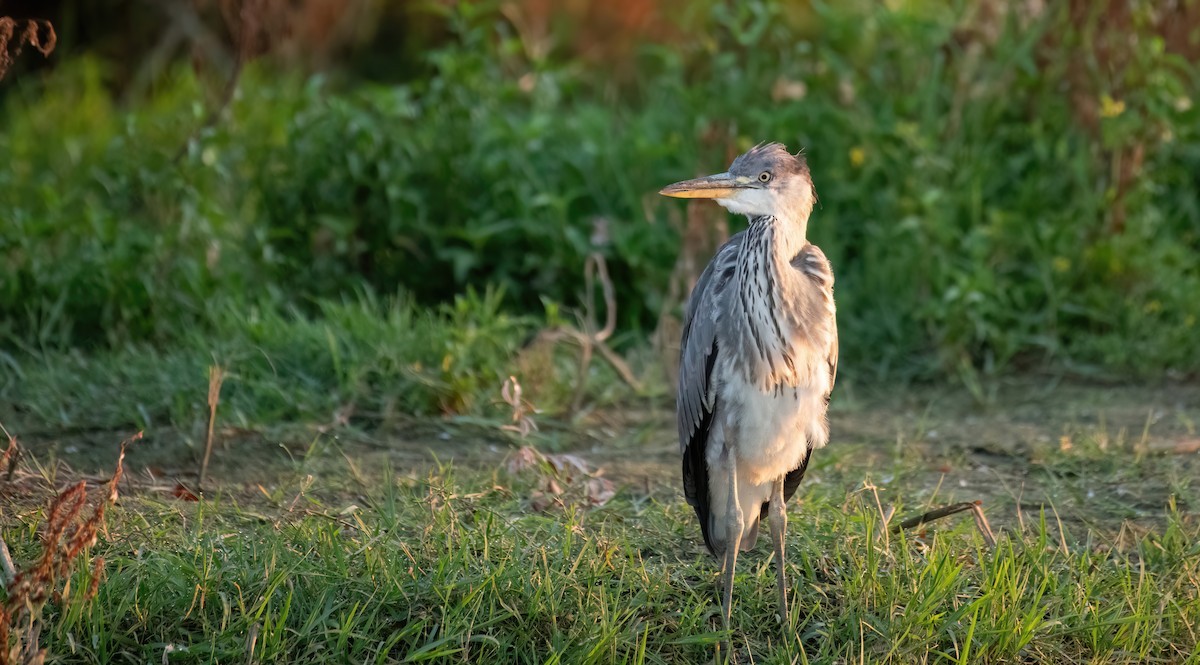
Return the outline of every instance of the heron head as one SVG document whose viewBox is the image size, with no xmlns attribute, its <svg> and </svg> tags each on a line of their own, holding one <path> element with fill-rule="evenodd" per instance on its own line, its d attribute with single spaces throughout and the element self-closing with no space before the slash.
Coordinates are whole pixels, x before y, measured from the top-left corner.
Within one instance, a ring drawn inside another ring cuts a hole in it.
<svg viewBox="0 0 1200 665">
<path fill-rule="evenodd" d="M 766 143 L 758 145 L 736 158 L 726 172 L 671 184 L 659 191 L 662 195 L 679 198 L 711 198 L 730 211 L 752 217 L 770 215 L 783 219 L 807 220 L 815 201 L 815 192 L 807 162 L 802 153 L 792 155 L 781 143 Z"/>
</svg>

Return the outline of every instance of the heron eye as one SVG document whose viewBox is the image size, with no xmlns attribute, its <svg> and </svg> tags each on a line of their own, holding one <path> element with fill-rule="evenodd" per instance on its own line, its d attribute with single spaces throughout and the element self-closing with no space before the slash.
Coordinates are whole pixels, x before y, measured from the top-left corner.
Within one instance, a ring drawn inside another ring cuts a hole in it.
<svg viewBox="0 0 1200 665">
<path fill-rule="evenodd" d="M 758 177 L 758 181 L 765 183 L 770 181 L 772 176 L 769 172 L 763 171 Z"/>
</svg>

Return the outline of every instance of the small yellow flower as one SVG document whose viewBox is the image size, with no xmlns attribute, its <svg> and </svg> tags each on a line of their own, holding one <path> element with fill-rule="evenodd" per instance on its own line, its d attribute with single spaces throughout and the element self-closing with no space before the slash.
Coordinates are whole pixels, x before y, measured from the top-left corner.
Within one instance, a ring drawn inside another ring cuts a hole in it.
<svg viewBox="0 0 1200 665">
<path fill-rule="evenodd" d="M 1101 97 L 1100 114 L 1102 118 L 1113 118 L 1122 115 L 1126 108 L 1125 102 L 1121 100 L 1117 100 L 1106 94 Z"/>
<path fill-rule="evenodd" d="M 856 168 L 862 166 L 866 158 L 865 150 L 862 147 L 856 146 L 849 150 L 849 158 L 852 165 Z"/>
<path fill-rule="evenodd" d="M 441 366 L 443 372 L 449 371 L 452 363 L 452 356 L 448 354 L 444 356 Z"/>
<path fill-rule="evenodd" d="M 1145 312 L 1150 313 L 1156 313 L 1162 310 L 1162 303 L 1157 300 L 1151 300 L 1145 304 L 1144 308 Z"/>
<path fill-rule="evenodd" d="M 1062 256 L 1058 256 L 1053 259 L 1053 267 L 1056 273 L 1065 273 L 1071 268 L 1071 260 Z"/>
</svg>

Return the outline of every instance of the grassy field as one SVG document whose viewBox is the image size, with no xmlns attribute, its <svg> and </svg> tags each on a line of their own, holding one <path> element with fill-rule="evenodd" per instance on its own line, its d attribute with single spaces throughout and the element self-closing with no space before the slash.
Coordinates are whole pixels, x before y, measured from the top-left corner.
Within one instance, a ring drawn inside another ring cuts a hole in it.
<svg viewBox="0 0 1200 665">
<path fill-rule="evenodd" d="M 904 400 L 848 388 L 834 410 L 835 443 L 820 452 L 790 516 L 788 567 L 795 615 L 786 627 L 774 618 L 773 565 L 765 543 L 744 558 L 738 577 L 732 636 L 720 631 L 717 565 L 704 551 L 694 516 L 679 496 L 671 414 L 665 403 L 596 411 L 574 423 L 545 418 L 527 439 L 499 430 L 504 421 L 421 420 L 366 430 L 348 424 L 254 430 L 220 426 L 210 484 L 201 495 L 193 480 L 197 451 L 176 433 L 162 430 L 130 445 L 120 497 L 96 543 L 70 567 L 67 591 L 46 606 L 41 641 L 54 662 L 692 662 L 713 659 L 717 643 L 728 636 L 738 662 L 1076 662 L 1107 663 L 1196 662 L 1200 657 L 1200 525 L 1196 517 L 1197 389 L 1110 389 L 1021 383 L 1004 388 L 994 409 L 980 409 L 960 392 L 914 390 Z M 120 434 L 93 431 L 24 443 L 55 454 L 24 462 L 3 488 L 6 539 L 18 563 L 34 560 L 52 491 L 82 476 L 102 495 Z M 980 500 L 999 541 L 990 548 L 967 514 L 890 535 L 880 526 L 946 503 Z M 92 557 L 103 557 L 103 578 L 91 599 Z"/>
</svg>

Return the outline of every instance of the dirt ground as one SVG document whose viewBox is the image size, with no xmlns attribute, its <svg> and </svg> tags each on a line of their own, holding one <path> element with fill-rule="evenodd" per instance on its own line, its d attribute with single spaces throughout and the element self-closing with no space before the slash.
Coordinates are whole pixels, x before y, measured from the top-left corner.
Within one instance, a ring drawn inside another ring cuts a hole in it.
<svg viewBox="0 0 1200 665">
<path fill-rule="evenodd" d="M 880 487 L 882 502 L 898 502 L 907 514 L 947 502 L 982 500 L 994 522 L 1002 527 L 1028 518 L 1027 512 L 1049 507 L 1065 522 L 1114 533 L 1150 527 L 1160 522 L 1172 497 L 1185 516 L 1200 510 L 1195 480 L 1200 479 L 1200 385 L 1108 386 L 1043 383 L 1025 380 L 999 385 L 991 402 L 982 406 L 963 390 L 923 387 L 890 394 L 869 386 L 841 386 L 831 409 L 832 442 L 815 457 L 805 484 L 834 483 L 853 491 L 868 482 Z M 355 493 L 388 467 L 399 473 L 417 475 L 439 462 L 467 468 L 497 466 L 520 445 L 493 423 L 446 419 L 414 421 L 379 429 L 369 423 L 333 428 L 297 425 L 268 430 L 220 429 L 209 473 L 209 487 L 248 497 L 270 495 L 271 488 L 313 473 L 327 491 Z M 678 493 L 679 460 L 671 403 L 664 401 L 646 407 L 584 413 L 573 423 L 542 419 L 535 446 L 572 454 L 629 492 L 668 498 Z M 131 447 L 126 463 L 131 484 L 167 495 L 195 491 L 203 438 L 200 432 L 148 431 L 145 439 Z M 133 432 L 77 431 L 64 433 L 13 434 L 49 469 L 103 478 L 112 467 L 119 441 Z"/>
<path fill-rule="evenodd" d="M 880 487 L 882 501 L 903 503 L 907 515 L 950 502 L 981 500 L 994 523 L 1002 527 L 1029 519 L 1044 507 L 1065 523 L 1116 534 L 1140 531 L 1161 524 L 1172 498 L 1183 515 L 1193 520 L 1200 512 L 1200 419 L 1200 385 L 1138 387 L 1045 384 L 1023 381 L 1000 386 L 992 403 L 982 407 L 963 390 L 916 389 L 897 396 L 863 388 L 843 396 L 831 406 L 832 442 L 814 458 L 805 483 L 834 482 L 852 492 L 867 482 Z M 663 482 L 674 487 L 680 470 L 671 413 L 610 415 L 611 422 L 600 428 L 585 455 L 617 477 L 648 492 Z M 622 420 L 667 422 L 642 440 L 613 436 L 631 426 Z M 604 434 L 628 445 L 606 445 Z"/>
</svg>

